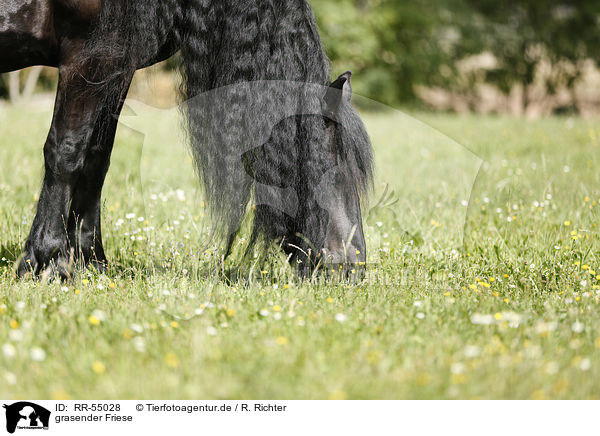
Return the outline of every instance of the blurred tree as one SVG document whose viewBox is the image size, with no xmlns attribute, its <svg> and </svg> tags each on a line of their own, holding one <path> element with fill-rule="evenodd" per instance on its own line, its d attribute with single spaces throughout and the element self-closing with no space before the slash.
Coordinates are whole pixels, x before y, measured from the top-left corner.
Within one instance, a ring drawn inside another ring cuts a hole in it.
<svg viewBox="0 0 600 436">
<path fill-rule="evenodd" d="M 452 13 L 445 7 L 439 7 L 440 2 L 435 0 L 415 0 L 411 2 L 399 0 L 311 0 L 326 50 L 333 62 L 333 66 L 336 71 L 351 69 L 356 73 L 356 92 L 367 97 L 389 104 L 415 100 L 414 83 L 446 83 L 446 77 L 440 74 L 440 67 L 451 62 L 453 39 L 459 32 L 448 23 Z M 446 43 L 439 44 L 440 39 L 444 39 Z"/>
<path fill-rule="evenodd" d="M 523 90 L 523 106 L 528 107 L 528 88 L 536 79 L 536 71 L 541 62 L 548 62 L 553 70 L 544 79 L 544 84 L 547 93 L 552 94 L 559 86 L 572 90 L 576 82 L 582 76 L 581 61 L 591 59 L 597 62 L 600 58 L 600 2 L 596 0 L 465 0 L 466 8 L 461 9 L 467 15 L 462 18 L 462 56 L 484 51 L 492 52 L 499 62 L 495 68 L 489 70 L 484 80 L 497 86 L 507 94 L 515 84 L 520 84 Z"/>
<path fill-rule="evenodd" d="M 506 94 L 518 83 L 524 90 L 535 81 L 536 70 L 542 61 L 548 61 L 554 70 L 545 79 L 546 92 L 551 93 L 560 86 L 572 89 L 581 74 L 581 59 L 600 59 L 600 0 L 415 0 L 408 2 L 399 0 L 311 0 L 320 27 L 326 49 L 336 70 L 352 69 L 357 73 L 355 81 L 358 93 L 388 104 L 413 101 L 415 97 L 415 85 L 438 86 L 443 88 L 474 87 L 475 81 L 461 79 L 457 70 L 462 60 L 470 56 L 485 53 L 491 53 L 498 62 L 477 79 L 497 86 Z M 527 92 L 523 92 L 523 105 L 527 106 Z"/>
</svg>

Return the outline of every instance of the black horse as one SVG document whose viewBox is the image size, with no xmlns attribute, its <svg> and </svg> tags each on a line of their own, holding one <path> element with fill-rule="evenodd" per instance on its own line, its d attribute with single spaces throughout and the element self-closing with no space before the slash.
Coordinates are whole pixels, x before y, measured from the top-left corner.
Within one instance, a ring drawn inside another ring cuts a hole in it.
<svg viewBox="0 0 600 436">
<path fill-rule="evenodd" d="M 359 196 L 367 192 L 372 176 L 371 146 L 363 125 L 350 103 L 352 75 L 348 72 L 329 83 L 329 62 L 323 50 L 311 9 L 305 0 L 0 0 L 0 73 L 40 64 L 59 68 L 58 88 L 52 124 L 44 147 L 45 175 L 37 211 L 17 272 L 38 274 L 48 268 L 66 277 L 74 258 L 104 271 L 107 264 L 101 237 L 101 192 L 107 171 L 120 112 L 134 72 L 180 53 L 183 99 L 192 149 L 217 233 L 227 239 L 227 253 L 253 195 L 256 202 L 253 240 L 276 241 L 304 267 L 315 266 L 315 262 L 364 265 L 366 257 Z M 296 206 L 292 212 L 276 207 L 291 188 Z M 225 90 L 200 104 L 194 98 L 216 89 Z M 248 83 L 276 83 L 255 93 Z M 240 144 L 257 140 L 251 147 Z"/>
</svg>

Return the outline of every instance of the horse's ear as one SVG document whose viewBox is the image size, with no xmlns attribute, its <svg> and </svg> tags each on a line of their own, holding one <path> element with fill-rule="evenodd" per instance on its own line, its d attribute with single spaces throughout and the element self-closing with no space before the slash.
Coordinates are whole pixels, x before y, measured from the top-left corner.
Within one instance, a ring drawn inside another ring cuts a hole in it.
<svg viewBox="0 0 600 436">
<path fill-rule="evenodd" d="M 351 100 L 352 92 L 351 80 L 352 72 L 348 71 L 338 77 L 328 88 L 324 98 L 325 108 L 324 106 L 325 115 L 335 115 L 343 101 L 349 102 Z"/>
</svg>

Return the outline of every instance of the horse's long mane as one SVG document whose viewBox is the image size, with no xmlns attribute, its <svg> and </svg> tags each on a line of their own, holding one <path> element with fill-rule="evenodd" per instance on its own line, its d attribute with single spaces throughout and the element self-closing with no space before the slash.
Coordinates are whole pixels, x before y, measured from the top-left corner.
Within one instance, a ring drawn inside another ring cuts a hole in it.
<svg viewBox="0 0 600 436">
<path fill-rule="evenodd" d="M 323 50 L 312 11 L 306 0 L 124 0 L 103 2 L 100 22 L 86 49 L 84 64 L 91 59 L 111 59 L 113 69 L 99 63 L 99 69 L 87 67 L 81 71 L 101 71 L 85 79 L 106 90 L 107 100 L 118 98 L 110 92 L 117 82 L 140 66 L 147 64 L 163 44 L 171 42 L 181 49 L 184 105 L 193 154 L 216 230 L 223 235 L 233 235 L 239 227 L 252 193 L 254 182 L 244 167 L 240 157 L 247 147 L 248 138 L 268 132 L 265 139 L 276 146 L 269 147 L 265 159 L 270 165 L 271 177 L 294 188 L 301 205 L 310 202 L 310 188 L 318 185 L 330 156 L 324 119 L 319 116 L 322 94 L 299 88 L 294 92 L 286 85 L 267 87 L 268 92 L 257 92 L 247 84 L 253 81 L 281 81 L 329 86 L 329 62 Z M 362 122 L 348 103 L 339 111 L 342 125 L 341 139 L 347 166 L 359 191 L 364 192 L 371 178 L 371 150 Z M 283 214 L 274 214 L 255 221 L 255 230 L 274 235 L 281 234 L 290 223 Z M 206 98 L 200 97 L 213 89 L 223 89 Z M 318 240 L 325 235 L 312 235 Z"/>
</svg>

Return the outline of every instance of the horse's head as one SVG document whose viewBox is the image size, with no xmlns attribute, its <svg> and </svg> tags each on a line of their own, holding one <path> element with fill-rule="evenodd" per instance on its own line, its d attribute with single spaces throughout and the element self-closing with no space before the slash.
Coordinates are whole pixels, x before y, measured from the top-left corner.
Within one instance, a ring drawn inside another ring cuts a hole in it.
<svg viewBox="0 0 600 436">
<path fill-rule="evenodd" d="M 365 267 L 366 253 L 359 197 L 368 190 L 372 175 L 371 145 L 362 121 L 350 104 L 351 94 L 351 72 L 346 72 L 327 87 L 325 91 L 318 87 L 318 94 L 314 94 L 315 87 L 309 89 L 309 94 L 320 101 L 319 112 L 284 118 L 272 130 L 269 140 L 264 144 L 245 153 L 242 158 L 246 171 L 255 181 L 256 212 L 255 217 L 255 234 L 264 234 L 269 239 L 279 240 L 283 249 L 300 263 L 301 275 L 319 264 L 329 270 L 353 266 L 349 270 Z"/>
<path fill-rule="evenodd" d="M 360 196 L 367 191 L 372 175 L 372 166 L 371 145 L 363 123 L 350 103 L 352 95 L 351 72 L 346 72 L 337 78 L 328 88 L 322 102 L 323 116 L 326 128 L 326 143 L 324 148 L 328 153 L 330 162 L 326 165 L 331 168 L 324 173 L 323 177 L 315 192 L 318 205 L 327 212 L 327 218 L 324 222 L 325 238 L 321 253 L 324 265 L 330 269 L 347 265 L 364 266 L 366 261 L 366 245 L 363 231 L 360 201 Z"/>
</svg>

